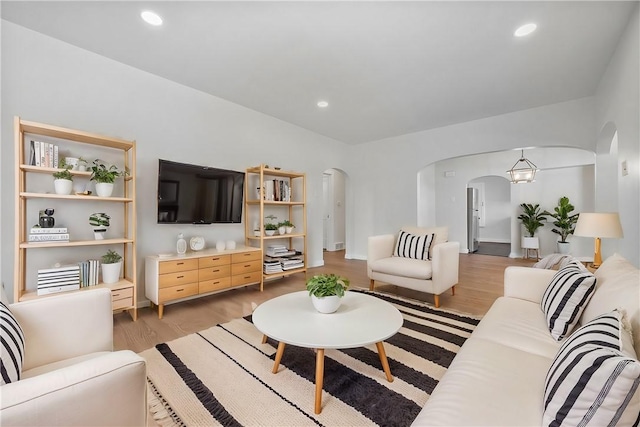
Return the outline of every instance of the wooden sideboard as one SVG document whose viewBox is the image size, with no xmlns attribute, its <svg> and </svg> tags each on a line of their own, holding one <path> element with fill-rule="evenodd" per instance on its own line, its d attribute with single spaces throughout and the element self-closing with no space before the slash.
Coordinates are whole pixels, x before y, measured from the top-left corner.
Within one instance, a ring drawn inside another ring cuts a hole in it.
<svg viewBox="0 0 640 427">
<path fill-rule="evenodd" d="M 213 249 L 191 252 L 184 255 L 161 256 L 155 255 L 147 256 L 145 263 L 145 293 L 152 305 L 157 305 L 159 318 L 163 317 L 163 310 L 166 303 L 196 296 L 202 296 L 252 284 L 261 284 L 262 278 L 262 252 L 260 248 L 244 247 L 239 247 L 232 250 L 217 251 Z"/>
</svg>

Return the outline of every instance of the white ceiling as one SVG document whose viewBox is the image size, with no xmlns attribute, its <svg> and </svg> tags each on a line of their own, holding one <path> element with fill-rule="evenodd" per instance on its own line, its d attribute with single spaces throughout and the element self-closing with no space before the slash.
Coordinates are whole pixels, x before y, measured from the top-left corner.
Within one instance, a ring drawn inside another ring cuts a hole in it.
<svg viewBox="0 0 640 427">
<path fill-rule="evenodd" d="M 61 2 L 1 1 L 2 18 L 132 66 L 222 98 L 347 143 L 361 143 L 593 95 L 637 1 L 616 2 L 608 1 L 492 1 L 285 2 L 157 1 L 134 2 L 114 1 Z M 164 18 L 164 26 L 153 28 L 139 19 L 141 10 L 152 9 Z M 518 39 L 512 36 L 519 24 L 537 22 L 538 30 L 530 36 Z M 330 102 L 329 108 L 319 109 L 315 103 L 321 99 Z"/>
</svg>

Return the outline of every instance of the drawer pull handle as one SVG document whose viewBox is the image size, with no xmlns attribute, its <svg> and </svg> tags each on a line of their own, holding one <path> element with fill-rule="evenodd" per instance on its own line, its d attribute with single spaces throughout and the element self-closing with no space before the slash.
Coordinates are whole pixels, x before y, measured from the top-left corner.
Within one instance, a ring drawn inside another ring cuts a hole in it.
<svg viewBox="0 0 640 427">
<path fill-rule="evenodd" d="M 210 260 L 215 261 L 216 261 L 220 259 L 221 258 L 213 258 Z"/>
<path fill-rule="evenodd" d="M 178 262 L 177 265 L 182 265 L 185 263 L 183 262 Z"/>
<path fill-rule="evenodd" d="M 113 297 L 117 297 L 121 294 L 118 293 L 115 293 L 114 292 Z"/>
<path fill-rule="evenodd" d="M 251 276 L 246 276 L 243 278 L 247 279 L 251 278 Z"/>
<path fill-rule="evenodd" d="M 221 270 L 217 269 L 213 269 L 215 270 L 212 270 L 212 272 L 218 272 Z"/>
<path fill-rule="evenodd" d="M 183 278 L 185 277 L 182 275 L 181 276 L 177 276 L 178 279 Z"/>
<path fill-rule="evenodd" d="M 245 265 L 244 267 L 249 268 L 247 267 L 251 267 L 251 265 Z"/>
<path fill-rule="evenodd" d="M 176 292 L 181 292 L 185 289 L 177 289 Z"/>
</svg>

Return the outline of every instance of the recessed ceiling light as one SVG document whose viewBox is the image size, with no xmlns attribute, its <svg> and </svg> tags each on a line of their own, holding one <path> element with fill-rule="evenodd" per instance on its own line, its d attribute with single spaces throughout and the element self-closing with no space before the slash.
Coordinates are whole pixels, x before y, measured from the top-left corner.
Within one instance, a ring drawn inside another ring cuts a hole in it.
<svg viewBox="0 0 640 427">
<path fill-rule="evenodd" d="M 151 25 L 157 26 L 162 25 L 163 21 L 161 17 L 157 14 L 155 12 L 149 11 L 143 11 L 141 14 L 142 19 L 146 22 Z"/>
<path fill-rule="evenodd" d="M 326 101 L 318 101 L 317 104 L 317 106 L 321 108 L 325 108 L 328 107 L 329 103 Z"/>
<path fill-rule="evenodd" d="M 518 37 L 522 37 L 530 34 L 536 30 L 537 26 L 535 23 L 529 23 L 519 27 L 514 33 L 514 36 Z"/>
</svg>

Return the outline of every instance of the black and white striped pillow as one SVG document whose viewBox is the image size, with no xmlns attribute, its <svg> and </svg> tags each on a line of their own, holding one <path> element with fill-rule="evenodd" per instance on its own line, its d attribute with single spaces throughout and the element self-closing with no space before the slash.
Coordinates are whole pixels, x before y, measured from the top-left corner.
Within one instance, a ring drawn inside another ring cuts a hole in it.
<svg viewBox="0 0 640 427">
<path fill-rule="evenodd" d="M 1 331 L 0 340 L 2 349 L 0 369 L 1 383 L 2 385 L 17 381 L 19 380 L 21 376 L 24 357 L 24 335 L 22 329 L 9 309 L 3 302 L 0 302 L 0 327 Z"/>
<path fill-rule="evenodd" d="M 415 235 L 402 231 L 400 231 L 399 235 L 393 255 L 397 257 L 402 257 L 423 260 L 431 259 L 430 248 L 436 234 L 419 235 Z"/>
<path fill-rule="evenodd" d="M 640 374 L 640 364 L 635 355 L 630 334 L 623 326 L 623 316 L 618 310 L 598 317 L 585 325 L 572 334 L 560 348 L 547 374 L 545 381 L 543 425 L 553 426 L 568 425 L 633 425 L 638 415 Z"/>
<path fill-rule="evenodd" d="M 551 335 L 558 341 L 567 336 L 573 329 L 577 323 L 584 308 L 595 291 L 596 278 L 578 260 L 568 264 L 557 272 L 553 277 L 542 297 L 541 304 Z"/>
</svg>

